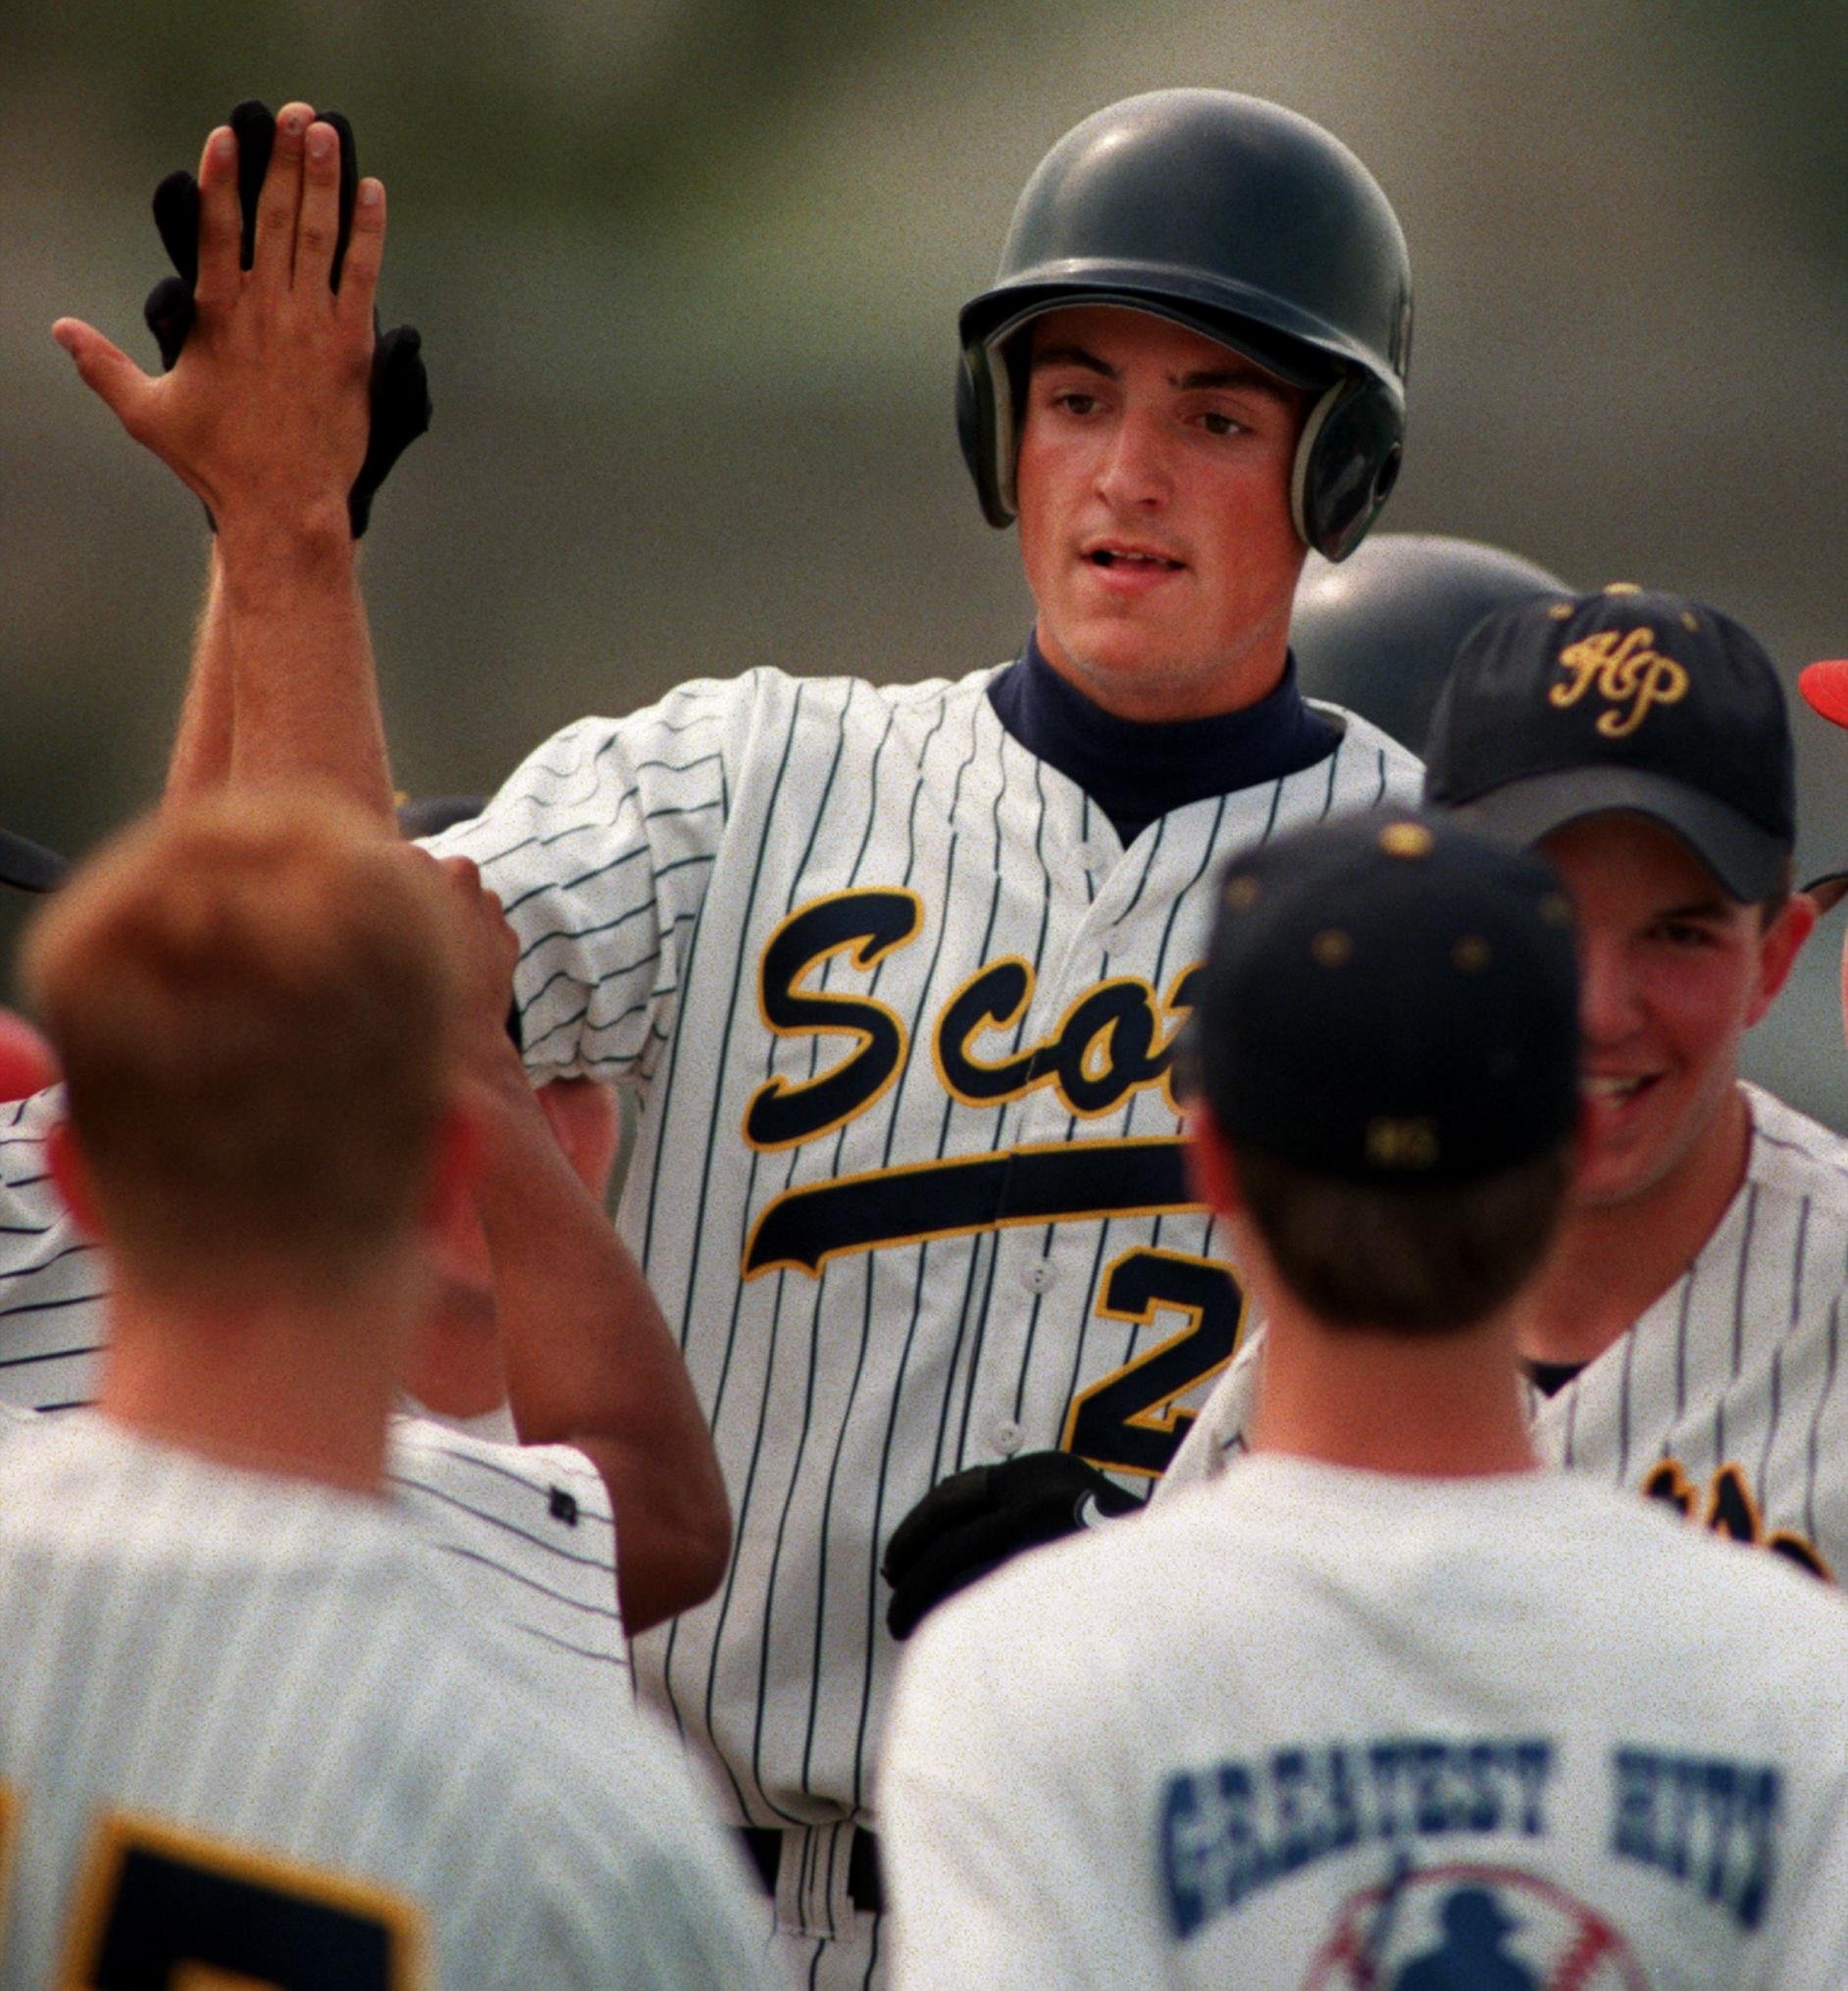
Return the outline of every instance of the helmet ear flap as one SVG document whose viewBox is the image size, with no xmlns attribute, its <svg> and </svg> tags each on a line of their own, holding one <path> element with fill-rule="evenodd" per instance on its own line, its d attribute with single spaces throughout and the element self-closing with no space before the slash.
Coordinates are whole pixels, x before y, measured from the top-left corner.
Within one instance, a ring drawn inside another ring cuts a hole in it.
<svg viewBox="0 0 1848 1991">
<path fill-rule="evenodd" d="M 1339 562 L 1359 545 L 1396 484 L 1402 456 L 1404 425 L 1403 403 L 1385 383 L 1367 375 L 1350 374 L 1329 387 L 1310 411 L 1299 442 L 1292 480 L 1292 516 L 1301 538 L 1331 562 Z"/>
<path fill-rule="evenodd" d="M 956 426 L 962 453 L 976 486 L 984 515 L 992 526 L 1005 529 L 1014 519 L 1013 457 L 1017 439 L 1011 381 L 1003 358 L 989 344 L 979 343 L 964 347 L 959 360 L 955 390 Z"/>
</svg>

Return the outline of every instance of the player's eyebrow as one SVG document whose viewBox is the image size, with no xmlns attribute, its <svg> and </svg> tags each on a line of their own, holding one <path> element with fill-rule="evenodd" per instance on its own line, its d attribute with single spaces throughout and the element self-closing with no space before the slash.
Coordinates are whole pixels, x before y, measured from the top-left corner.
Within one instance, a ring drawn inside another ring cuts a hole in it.
<svg viewBox="0 0 1848 1991">
<path fill-rule="evenodd" d="M 1257 392 L 1283 404 L 1293 399 L 1293 390 L 1255 364 L 1232 360 L 1228 364 L 1166 376 L 1168 384 L 1181 391 L 1220 388 Z M 1073 366 L 1114 382 L 1120 378 L 1119 369 L 1080 345 L 1067 344 L 1036 348 L 1031 355 L 1031 371 L 1059 366 Z"/>
<path fill-rule="evenodd" d="M 1037 372 L 1044 368 L 1065 365 L 1075 366 L 1113 381 L 1119 378 L 1118 369 L 1075 343 L 1055 346 L 1035 347 L 1030 358 L 1031 370 Z"/>
</svg>

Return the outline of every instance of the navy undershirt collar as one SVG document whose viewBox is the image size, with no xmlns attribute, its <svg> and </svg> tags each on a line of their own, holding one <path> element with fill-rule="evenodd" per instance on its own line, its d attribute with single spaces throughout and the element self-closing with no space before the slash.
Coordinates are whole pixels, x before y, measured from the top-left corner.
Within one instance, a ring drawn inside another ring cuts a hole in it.
<svg viewBox="0 0 1848 1991">
<path fill-rule="evenodd" d="M 1309 707 L 1297 688 L 1293 657 L 1276 689 L 1253 706 L 1205 718 L 1160 723 L 1127 720 L 1104 710 L 1050 666 L 1030 634 L 1022 655 L 991 680 L 987 693 L 1004 728 L 1030 752 L 1074 782 L 1109 819 L 1125 848 L 1156 818 L 1193 801 L 1267 783 L 1313 765 L 1333 751 L 1341 737 L 1337 726 Z"/>
</svg>

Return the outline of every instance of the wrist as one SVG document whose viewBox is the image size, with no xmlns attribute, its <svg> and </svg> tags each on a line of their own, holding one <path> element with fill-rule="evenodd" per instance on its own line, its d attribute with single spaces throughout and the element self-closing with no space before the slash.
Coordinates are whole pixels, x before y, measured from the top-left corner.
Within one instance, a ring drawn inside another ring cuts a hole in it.
<svg viewBox="0 0 1848 1991">
<path fill-rule="evenodd" d="M 349 582 L 357 563 L 357 543 L 353 537 L 344 497 L 299 506 L 285 516 L 256 510 L 221 509 L 217 514 L 216 561 L 225 586 L 243 598 L 262 599 L 274 588 L 299 586 L 303 581 Z"/>
</svg>

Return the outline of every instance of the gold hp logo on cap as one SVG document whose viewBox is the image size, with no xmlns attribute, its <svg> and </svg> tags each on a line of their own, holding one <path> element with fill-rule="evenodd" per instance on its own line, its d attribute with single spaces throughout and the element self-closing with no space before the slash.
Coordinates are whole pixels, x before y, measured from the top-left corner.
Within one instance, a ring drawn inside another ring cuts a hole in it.
<svg viewBox="0 0 1848 1991">
<path fill-rule="evenodd" d="M 1689 675 L 1679 662 L 1654 648 L 1655 631 L 1649 627 L 1637 627 L 1625 632 L 1600 631 L 1565 646 L 1557 660 L 1568 679 L 1551 687 L 1549 702 L 1561 709 L 1576 704 L 1592 687 L 1609 707 L 1596 721 L 1596 730 L 1607 739 L 1619 739 L 1634 733 L 1654 706 L 1677 703 L 1688 691 Z"/>
<path fill-rule="evenodd" d="M 1420 858 L 1430 853 L 1434 841 L 1430 831 L 1423 825 L 1403 821 L 1389 824 L 1380 831 L 1379 847 L 1389 855 L 1404 858 Z"/>
<path fill-rule="evenodd" d="M 1490 965 L 1492 950 L 1488 942 L 1479 936 L 1470 935 L 1459 939 L 1452 951 L 1453 962 L 1460 971 L 1466 973 L 1480 973 Z"/>
<path fill-rule="evenodd" d="M 1379 1118 L 1368 1121 L 1365 1131 L 1365 1152 L 1367 1161 L 1380 1168 L 1413 1171 L 1434 1167 L 1440 1158 L 1440 1147 L 1435 1124 L 1428 1118 Z"/>
</svg>

